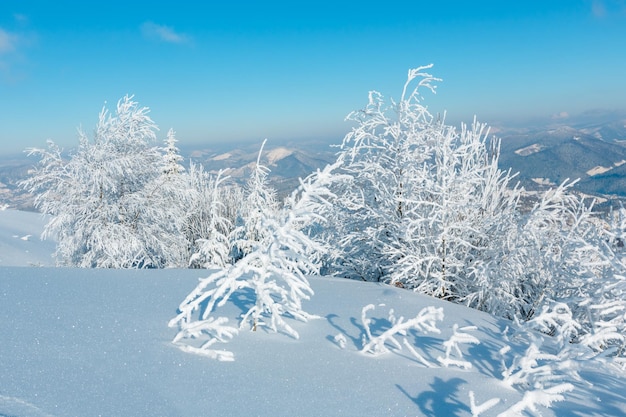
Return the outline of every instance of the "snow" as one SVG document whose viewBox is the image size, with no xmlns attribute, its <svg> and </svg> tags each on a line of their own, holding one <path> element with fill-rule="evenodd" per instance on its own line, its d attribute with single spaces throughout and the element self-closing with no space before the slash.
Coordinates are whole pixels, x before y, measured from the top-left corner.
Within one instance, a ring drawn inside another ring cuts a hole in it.
<svg viewBox="0 0 626 417">
<path fill-rule="evenodd" d="M 532 178 L 532 181 L 539 185 L 551 186 L 555 186 L 557 184 L 553 182 L 548 178 Z"/>
<path fill-rule="evenodd" d="M 232 154 L 230 153 L 226 153 L 215 156 L 212 159 L 215 161 L 227 160 L 227 159 L 231 158 Z"/>
<path fill-rule="evenodd" d="M 622 160 L 617 162 L 616 162 L 612 165 L 614 166 L 605 167 L 601 166 L 597 166 L 591 169 L 586 172 L 588 176 L 593 176 L 605 173 L 611 170 L 615 167 L 619 167 L 625 163 L 626 163 L 626 160 Z"/>
<path fill-rule="evenodd" d="M 539 152 L 545 148 L 540 144 L 534 144 L 523 148 L 521 148 L 515 151 L 516 154 L 522 156 L 528 156 L 535 153 Z"/>
<path fill-rule="evenodd" d="M 52 241 L 41 241 L 39 237 L 41 234 L 46 221 L 41 214 L 32 212 L 24 212 L 8 209 L 0 210 L 0 266 L 54 266 L 54 261 L 52 255 L 55 249 L 55 243 Z"/>
<path fill-rule="evenodd" d="M 585 173 L 589 176 L 593 176 L 605 173 L 613 169 L 612 165 L 611 167 L 595 166 L 597 167 L 592 168 Z"/>
<path fill-rule="evenodd" d="M 49 262 L 53 246 L 34 237 L 27 241 L 12 237 L 41 234 L 42 220 L 37 214 L 7 210 L 0 213 L 1 259 L 11 259 L 11 266 L 0 267 L 0 416 L 198 416 L 202 415 L 261 416 L 468 416 L 472 415 L 491 416 L 534 407 L 544 415 L 582 415 L 626 416 L 626 374 L 601 360 L 573 360 L 568 366 L 582 378 L 570 378 L 543 390 L 513 388 L 502 380 L 503 360 L 509 367 L 513 354 L 523 354 L 529 347 L 528 341 L 512 341 L 513 323 L 470 309 L 386 285 L 315 276 L 309 280 L 315 295 L 302 305 L 306 311 L 319 317 L 306 323 L 286 318 L 299 335 L 299 340 L 283 334 L 244 328 L 228 343 L 213 346 L 233 352 L 234 362 L 222 362 L 184 352 L 171 343 L 178 329 L 167 327 L 182 300 L 210 270 L 115 270 L 28 267 L 33 263 Z M 396 336 L 401 345 L 386 343 L 386 351 L 375 355 L 362 351 L 367 331 L 373 338 L 384 334 L 403 317 L 410 320 L 426 308 L 442 309 L 443 319 L 436 322 L 439 332 L 410 329 Z M 250 293 L 243 291 L 221 310 L 232 325 L 239 322 L 238 316 L 251 305 Z M 470 363 L 471 367 L 443 366 L 438 361 L 439 356 Z M 430 366 L 426 366 L 411 350 L 415 350 Z M 551 404 L 551 410 L 540 404 Z"/>
<path fill-rule="evenodd" d="M 268 152 L 266 156 L 267 160 L 270 165 L 274 165 L 277 162 L 293 154 L 294 152 L 295 151 L 282 147 L 278 147 L 278 148 L 268 151 Z"/>
</svg>

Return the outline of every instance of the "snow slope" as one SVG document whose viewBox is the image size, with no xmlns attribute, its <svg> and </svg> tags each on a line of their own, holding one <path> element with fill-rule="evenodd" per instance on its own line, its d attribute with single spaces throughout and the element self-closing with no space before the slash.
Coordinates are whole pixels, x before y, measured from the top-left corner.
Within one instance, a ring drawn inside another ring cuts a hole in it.
<svg viewBox="0 0 626 417">
<path fill-rule="evenodd" d="M 0 210 L 0 266 L 54 266 L 54 261 L 52 255 L 55 249 L 55 243 L 51 240 L 42 241 L 40 238 L 46 220 L 40 214 L 32 212 L 26 212 L 8 209 Z"/>
<path fill-rule="evenodd" d="M 303 307 L 320 318 L 304 323 L 289 320 L 300 335 L 298 341 L 283 334 L 244 329 L 229 343 L 221 347 L 235 353 L 234 362 L 220 362 L 183 352 L 170 343 L 177 330 L 167 327 L 179 304 L 208 270 L 153 270 L 143 271 L 16 267 L 0 267 L 0 416 L 441 416 L 471 416 L 469 391 L 474 391 L 478 405 L 497 397 L 501 401 L 481 415 L 496 416 L 523 400 L 524 393 L 501 382 L 502 359 L 509 365 L 512 354 L 524 352 L 527 342 L 510 338 L 511 323 L 473 310 L 384 285 L 320 277 L 310 280 L 316 295 Z M 579 372 L 581 380 L 567 379 L 575 388 L 549 410 L 538 405 L 543 415 L 572 416 L 626 416 L 626 375 L 609 364 L 596 360 L 569 362 L 568 367 Z M 372 333 L 377 336 L 390 327 L 389 312 L 392 307 L 394 316 L 414 317 L 424 306 L 442 307 L 445 318 L 438 324 L 441 333 L 409 331 L 405 338 L 430 366 L 416 359 L 406 347 L 377 356 L 360 352 L 365 331 L 361 317 L 363 307 L 374 303 L 375 309 L 367 313 Z M 451 336 L 454 324 L 477 327 L 465 332 L 479 339 L 481 344 L 462 344 L 463 359 L 473 364 L 471 369 L 441 366 L 436 357 L 445 356 L 444 342 Z M 242 292 L 224 309 L 233 322 L 252 301 L 249 293 Z M 508 355 L 499 353 L 506 344 L 512 346 Z M 19 212 L 13 222 L 19 223 Z"/>
</svg>

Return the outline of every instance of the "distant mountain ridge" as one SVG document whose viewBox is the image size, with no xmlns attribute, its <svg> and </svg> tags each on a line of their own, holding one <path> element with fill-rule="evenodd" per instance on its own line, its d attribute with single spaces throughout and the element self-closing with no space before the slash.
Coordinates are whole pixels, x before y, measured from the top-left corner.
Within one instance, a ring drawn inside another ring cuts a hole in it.
<svg viewBox="0 0 626 417">
<path fill-rule="evenodd" d="M 260 163 L 270 169 L 269 179 L 279 195 L 283 196 L 293 191 L 298 184 L 300 178 L 304 178 L 319 168 L 321 168 L 334 161 L 336 151 L 326 142 L 308 142 L 296 144 L 280 145 L 272 145 L 269 140 L 262 153 Z M 256 163 L 261 144 L 259 143 L 222 151 L 210 148 L 193 150 L 188 153 L 188 158 L 197 163 L 201 163 L 207 171 L 216 173 L 222 170 L 224 175 L 227 175 L 239 183 L 244 183 L 249 177 Z"/>
<path fill-rule="evenodd" d="M 525 188 L 533 189 L 557 185 L 568 179 L 572 180 L 581 178 L 576 187 L 579 191 L 593 195 L 601 195 L 607 198 L 626 198 L 626 114 L 613 115 L 619 117 L 610 121 L 597 121 L 605 114 L 598 114 L 595 118 L 588 115 L 569 124 L 562 123 L 532 128 L 502 130 L 498 135 L 501 139 L 500 165 L 502 169 L 510 169 L 514 172 L 519 172 L 518 178 Z"/>
<path fill-rule="evenodd" d="M 495 136 L 501 138 L 500 168 L 518 173 L 517 179 L 526 190 L 534 191 L 557 185 L 568 179 L 581 179 L 574 188 L 583 193 L 598 197 L 607 205 L 614 204 L 616 200 L 626 200 L 626 113 L 595 111 L 557 121 L 546 121 L 530 127 L 499 127 Z M 268 141 L 263 151 L 261 162 L 271 170 L 269 179 L 281 198 L 286 196 L 298 185 L 299 179 L 326 165 L 335 161 L 338 148 L 331 146 L 342 143 L 340 139 L 333 143 L 326 141 L 293 141 L 288 143 Z M 186 146 L 183 139 L 180 143 L 182 156 L 188 161 L 202 164 L 207 171 L 216 173 L 221 170 L 233 180 L 243 184 L 247 180 L 256 161 L 262 143 L 221 143 L 204 146 Z M 31 210 L 33 197 L 18 188 L 18 182 L 27 176 L 28 169 L 37 161 L 24 155 L 0 158 L 0 206 L 7 204 L 12 208 Z"/>
</svg>

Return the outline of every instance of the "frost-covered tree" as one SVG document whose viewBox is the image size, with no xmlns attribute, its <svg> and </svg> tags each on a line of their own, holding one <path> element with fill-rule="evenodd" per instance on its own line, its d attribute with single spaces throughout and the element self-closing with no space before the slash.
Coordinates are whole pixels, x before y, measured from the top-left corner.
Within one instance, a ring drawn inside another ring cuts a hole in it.
<svg viewBox="0 0 626 417">
<path fill-rule="evenodd" d="M 167 137 L 165 144 L 166 145 L 163 149 L 164 155 L 164 160 L 165 164 L 164 171 L 165 175 L 181 174 L 186 171 L 182 164 L 183 158 L 180 154 L 180 151 L 176 145 L 178 141 L 174 130 L 170 129 L 168 132 Z"/>
<path fill-rule="evenodd" d="M 498 148 L 488 146 L 486 127 L 475 122 L 470 129 L 463 125 L 459 133 L 454 128 L 436 122 L 425 130 L 425 135 L 433 142 L 431 158 L 411 168 L 414 172 L 411 179 L 412 188 L 405 198 L 405 212 L 400 220 L 399 233 L 386 249 L 386 253 L 393 258 L 394 264 L 390 272 L 390 281 L 426 294 L 457 301 L 461 301 L 472 292 L 478 277 L 472 273 L 476 264 L 492 263 L 501 249 L 498 242 L 502 236 L 508 234 L 510 225 L 515 223 L 516 217 L 515 209 L 519 196 L 519 190 L 508 187 L 513 176 L 498 169 Z"/>
<path fill-rule="evenodd" d="M 625 236 L 624 208 L 622 206 L 610 221 L 609 228 L 604 224 L 596 224 L 596 228 L 588 227 L 587 238 L 584 242 L 588 245 L 578 251 L 583 251 L 588 256 L 582 257 L 579 268 L 584 268 L 590 271 L 588 279 L 578 284 L 582 287 L 575 293 L 578 304 L 574 310 L 575 318 L 580 320 L 580 324 L 583 330 L 579 336 L 577 341 L 596 352 L 600 352 L 604 355 L 614 357 L 616 361 L 626 368 L 626 268 L 623 243 Z"/>
<path fill-rule="evenodd" d="M 567 312 L 568 319 L 554 320 L 543 331 L 564 340 L 562 344 L 566 349 L 568 343 L 575 342 L 585 345 L 597 352 L 612 350 L 614 355 L 624 356 L 624 343 L 626 339 L 626 288 L 624 280 L 624 267 L 611 243 L 611 237 L 620 234 L 612 231 L 593 211 L 593 204 L 567 191 L 573 183 L 568 183 L 550 191 L 536 204 L 523 225 L 524 233 L 521 240 L 525 258 L 529 259 L 523 272 L 519 274 L 519 281 L 528 302 L 517 302 L 523 309 L 516 315 L 523 320 L 535 321 L 553 309 L 553 305 L 562 305 L 560 309 Z"/>
<path fill-rule="evenodd" d="M 333 190 L 337 196 L 328 216 L 334 229 L 326 235 L 338 240 L 339 249 L 329 255 L 329 263 L 335 274 L 367 280 L 381 280 L 443 298 L 459 298 L 469 290 L 467 266 L 484 256 L 490 256 L 492 236 L 514 220 L 518 190 L 507 188 L 513 176 L 498 169 L 498 147 L 489 143 L 485 126 L 475 122 L 469 129 L 463 125 L 460 132 L 431 115 L 421 102 L 420 89 L 427 88 L 434 92 L 437 79 L 425 72 L 428 66 L 411 70 L 399 101 L 388 104 L 378 92 L 370 92 L 368 105 L 364 110 L 352 113 L 349 117 L 357 126 L 345 137 L 340 154 L 343 165 L 340 170 L 348 179 Z"/>
<path fill-rule="evenodd" d="M 401 219 L 406 212 L 406 196 L 411 193 L 413 183 L 410 177 L 413 167 L 429 158 L 428 145 L 423 139 L 421 132 L 433 120 L 424 107 L 416 107 L 416 112 L 404 111 L 393 103 L 390 108 L 386 106 L 380 93 L 373 91 L 369 93 L 369 105 L 363 110 L 351 113 L 348 118 L 356 123 L 356 127 L 345 137 L 338 158 L 342 165 L 339 171 L 345 179 L 335 184 L 333 191 L 337 195 L 328 214 L 330 228 L 327 232 L 327 239 L 335 241 L 337 249 L 330 254 L 328 262 L 331 269 L 337 275 L 371 281 L 376 281 L 388 278 L 394 260 L 387 256 L 386 248 L 391 246 L 400 232 L 398 228 Z M 422 72 L 423 67 L 409 73 L 410 80 L 420 76 L 419 86 L 434 89 L 433 83 L 436 79 Z M 406 87 L 400 102 L 405 104 Z M 418 99 L 416 89 L 414 98 Z"/>
<path fill-rule="evenodd" d="M 51 141 L 47 149 L 31 149 L 29 154 L 41 157 L 38 166 L 32 170 L 30 178 L 23 183 L 24 187 L 36 194 L 35 204 L 42 212 L 51 216 L 43 236 L 54 236 L 58 242 L 56 257 L 60 265 L 86 267 L 135 268 L 158 267 L 180 264 L 180 256 L 173 248 L 178 247 L 181 232 L 165 210 L 163 197 L 160 192 L 164 168 L 163 157 L 154 144 L 157 127 L 148 115 L 149 110 L 126 96 L 118 102 L 115 114 L 102 110 L 92 141 L 84 132 L 79 131 L 79 145 L 68 161 L 63 159 L 59 148 Z"/>
<path fill-rule="evenodd" d="M 192 248 L 188 266 L 199 268 L 224 267 L 231 262 L 230 254 L 231 246 L 230 236 L 233 232 L 232 220 L 227 217 L 226 206 L 222 200 L 223 193 L 222 184 L 227 178 L 222 177 L 221 171 L 215 178 L 207 174 L 201 166 L 192 165 L 191 174 L 193 202 L 191 211 L 187 219 L 188 240 Z"/>
<path fill-rule="evenodd" d="M 176 234 L 171 237 L 170 255 L 171 261 L 165 266 L 176 267 L 187 267 L 189 258 L 189 246 L 184 232 L 186 228 L 186 219 L 192 194 L 189 185 L 189 176 L 181 163 L 183 159 L 176 146 L 177 140 L 173 129 L 169 129 L 164 147 L 160 149 L 163 155 L 163 165 L 161 175 L 155 182 L 153 187 L 159 196 L 157 206 L 165 218 L 169 228 Z"/>
<path fill-rule="evenodd" d="M 233 258 L 235 262 L 254 250 L 264 239 L 267 232 L 266 225 L 262 223 L 269 217 L 273 217 L 279 212 L 279 206 L 276 196 L 275 190 L 269 186 L 268 177 L 270 170 L 265 166 L 261 164 L 261 157 L 266 141 L 265 139 L 259 151 L 255 166 L 251 173 L 245 188 L 246 197 L 239 211 L 237 219 L 237 224 L 232 236 L 233 244 Z"/>
</svg>

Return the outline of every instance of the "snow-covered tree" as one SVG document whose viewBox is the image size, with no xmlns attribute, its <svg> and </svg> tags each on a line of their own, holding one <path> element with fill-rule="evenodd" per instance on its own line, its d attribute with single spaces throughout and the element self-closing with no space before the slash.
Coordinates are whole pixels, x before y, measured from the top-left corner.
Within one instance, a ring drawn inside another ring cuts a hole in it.
<svg viewBox="0 0 626 417">
<path fill-rule="evenodd" d="M 475 122 L 470 129 L 463 125 L 459 134 L 455 128 L 436 123 L 425 130 L 426 136 L 433 141 L 431 158 L 413 167 L 412 183 L 414 187 L 405 198 L 405 212 L 400 220 L 400 233 L 386 249 L 386 253 L 394 259 L 394 265 L 390 272 L 390 281 L 423 293 L 460 302 L 473 292 L 478 277 L 473 274 L 476 264 L 491 264 L 498 256 L 500 239 L 508 234 L 510 225 L 515 223 L 519 190 L 508 187 L 513 176 L 498 169 L 498 148 L 488 146 L 486 127 Z"/>
<path fill-rule="evenodd" d="M 222 183 L 226 180 L 221 172 L 214 178 L 206 174 L 202 168 L 192 165 L 192 178 L 194 195 L 193 208 L 188 218 L 188 225 L 189 241 L 193 249 L 189 262 L 190 267 L 208 268 L 213 267 L 224 267 L 231 262 L 230 254 L 231 248 L 230 236 L 233 231 L 232 221 L 226 216 L 226 207 L 222 200 Z"/>
<path fill-rule="evenodd" d="M 165 144 L 166 145 L 163 149 L 165 162 L 164 173 L 168 175 L 179 174 L 185 172 L 185 168 L 181 164 L 184 158 L 180 155 L 180 151 L 176 145 L 178 141 L 174 130 L 170 129 L 168 132 L 167 137 Z"/>
<path fill-rule="evenodd" d="M 404 110 L 406 87 L 400 105 L 387 107 L 380 93 L 370 92 L 368 106 L 363 110 L 351 113 L 348 118 L 356 123 L 356 127 L 345 137 L 338 158 L 342 163 L 340 170 L 345 179 L 334 186 L 333 191 L 337 196 L 327 214 L 330 228 L 326 237 L 335 242 L 338 249 L 329 254 L 328 264 L 336 275 L 372 281 L 387 279 L 394 261 L 386 252 L 399 234 L 400 220 L 406 212 L 406 197 L 417 183 L 411 178 L 412 168 L 429 158 L 428 144 L 423 140 L 421 131 L 433 120 L 424 107 L 416 107 L 416 112 Z M 409 73 L 410 80 L 420 76 L 419 86 L 434 89 L 433 83 L 436 79 L 422 72 L 424 67 Z"/>
<path fill-rule="evenodd" d="M 261 164 L 261 159 L 266 140 L 264 140 L 258 154 L 257 160 L 246 185 L 245 189 L 246 197 L 238 213 L 237 224 L 232 236 L 233 244 L 233 257 L 236 262 L 247 254 L 255 250 L 255 247 L 262 243 L 267 233 L 266 226 L 263 222 L 266 218 L 275 216 L 279 210 L 279 206 L 276 196 L 275 190 L 268 185 L 268 177 L 270 170 L 265 166 Z"/>
<path fill-rule="evenodd" d="M 340 155 L 343 165 L 340 172 L 349 177 L 333 190 L 337 196 L 328 216 L 334 229 L 326 235 L 336 240 L 340 249 L 330 255 L 329 263 L 334 274 L 367 280 L 381 280 L 436 296 L 451 299 L 460 298 L 469 291 L 471 277 L 466 268 L 483 257 L 490 257 L 492 237 L 513 221 L 519 190 L 507 187 L 514 176 L 498 169 L 498 146 L 488 142 L 488 129 L 476 122 L 469 128 L 463 125 L 460 132 L 431 115 L 421 102 L 420 89 L 427 88 L 434 92 L 437 79 L 425 72 L 428 66 L 411 70 L 399 101 L 387 104 L 379 93 L 371 92 L 368 106 L 364 109 L 349 116 L 357 125 L 344 139 Z"/>
<path fill-rule="evenodd" d="M 581 266 L 593 272 L 590 278 L 581 283 L 577 297 L 579 301 L 575 312 L 583 330 L 577 341 L 604 355 L 614 357 L 616 361 L 626 368 L 626 267 L 624 255 L 623 240 L 626 236 L 624 225 L 625 208 L 621 207 L 610 221 L 610 226 L 601 223 L 594 228 L 589 227 L 589 233 L 594 239 L 588 238 L 586 252 L 592 255 L 581 259 Z"/>
<path fill-rule="evenodd" d="M 50 141 L 48 149 L 31 149 L 29 154 L 41 157 L 39 163 L 22 186 L 36 194 L 35 204 L 42 212 L 51 216 L 43 236 L 54 236 L 58 242 L 56 257 L 60 265 L 86 267 L 141 268 L 180 265 L 180 257 L 173 248 L 178 246 L 181 232 L 164 209 L 160 188 L 164 164 L 162 155 L 154 144 L 157 127 L 148 115 L 149 109 L 138 105 L 129 95 L 119 101 L 114 115 L 103 109 L 91 141 L 84 132 L 79 131 L 79 147 L 67 162 L 61 157 L 61 150 Z"/>
</svg>

